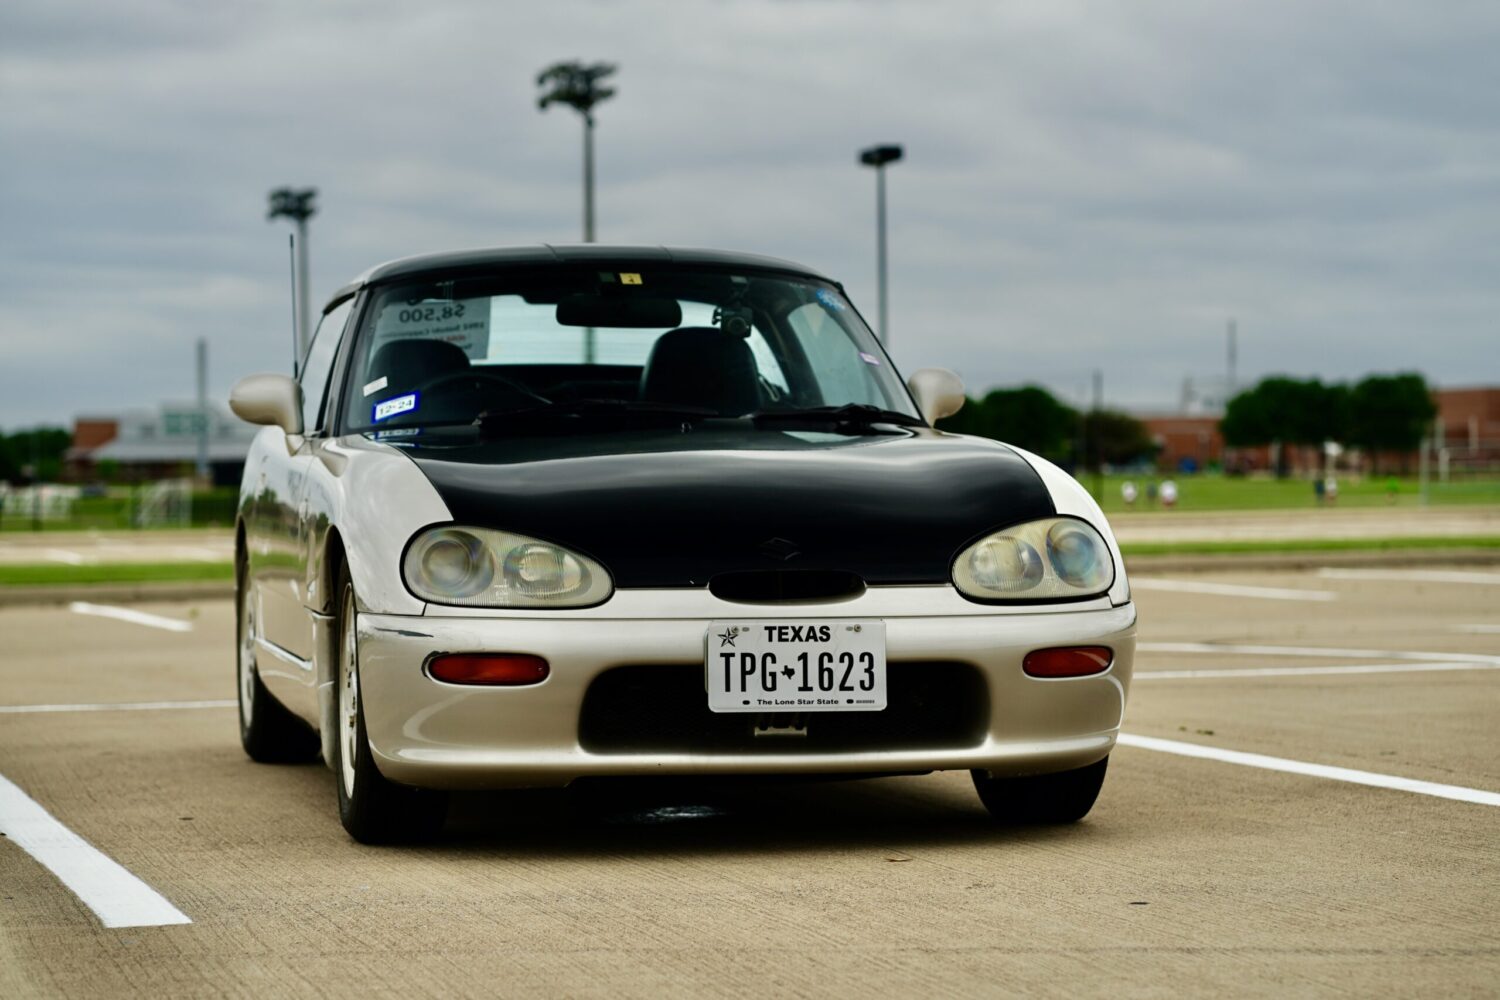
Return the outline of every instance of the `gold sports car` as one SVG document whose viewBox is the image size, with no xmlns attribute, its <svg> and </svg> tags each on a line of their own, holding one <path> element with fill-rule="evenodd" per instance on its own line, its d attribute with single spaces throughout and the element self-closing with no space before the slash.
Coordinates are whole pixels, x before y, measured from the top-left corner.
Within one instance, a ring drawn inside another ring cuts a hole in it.
<svg viewBox="0 0 1500 1000">
<path fill-rule="evenodd" d="M 1096 503 L 1066 472 L 1018 448 L 933 428 L 965 399 L 957 377 L 941 368 L 916 371 L 905 381 L 836 282 L 788 261 L 727 252 L 591 245 L 505 248 L 414 257 L 375 267 L 333 295 L 295 376 L 254 374 L 233 389 L 234 412 L 260 425 L 240 488 L 236 542 L 240 732 L 246 752 L 259 762 L 323 758 L 334 772 L 341 822 L 361 842 L 413 839 L 441 829 L 448 789 L 562 786 L 584 777 L 642 775 L 890 775 L 968 768 L 984 805 L 1002 822 L 1074 822 L 1093 807 L 1121 721 L 1131 673 L 1137 619 L 1116 542 Z"/>
</svg>

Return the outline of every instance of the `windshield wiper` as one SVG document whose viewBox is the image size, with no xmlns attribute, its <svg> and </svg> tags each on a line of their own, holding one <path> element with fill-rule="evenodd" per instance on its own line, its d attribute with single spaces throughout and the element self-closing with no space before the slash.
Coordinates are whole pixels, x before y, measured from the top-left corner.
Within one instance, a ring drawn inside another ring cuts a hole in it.
<svg viewBox="0 0 1500 1000">
<path fill-rule="evenodd" d="M 825 406 L 795 409 L 779 409 L 758 411 L 747 416 L 757 425 L 775 423 L 829 423 L 865 426 L 876 423 L 884 423 L 902 426 L 925 426 L 925 421 L 916 416 L 867 404 L 851 403 L 838 406 Z"/>
<path fill-rule="evenodd" d="M 622 417 L 628 422 L 636 418 L 669 418 L 676 421 L 686 422 L 721 416 L 717 410 L 689 405 L 605 398 L 585 398 L 547 403 L 542 405 L 484 412 L 478 417 L 477 424 L 481 431 L 502 430 L 513 426 L 552 422 L 558 417 L 581 419 L 604 417 Z"/>
</svg>

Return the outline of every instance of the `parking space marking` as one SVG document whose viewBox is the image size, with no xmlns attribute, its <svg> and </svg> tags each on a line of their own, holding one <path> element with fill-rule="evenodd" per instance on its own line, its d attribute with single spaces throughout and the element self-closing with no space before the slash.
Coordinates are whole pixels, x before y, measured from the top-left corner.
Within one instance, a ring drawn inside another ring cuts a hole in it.
<svg viewBox="0 0 1500 1000">
<path fill-rule="evenodd" d="M 0 776 L 0 831 L 48 870 L 96 914 L 106 928 L 115 928 L 185 924 L 193 922 L 154 889 L 65 826 L 4 776 Z"/>
<path fill-rule="evenodd" d="M 1500 793 L 1425 781 L 1397 776 L 1224 749 L 1192 743 L 1121 733 L 1117 739 L 1120 745 L 1196 758 L 1408 792 L 1470 803 L 1500 807 Z"/>
<path fill-rule="evenodd" d="M 85 557 L 78 553 L 70 550 L 54 548 L 45 549 L 45 554 L 48 559 L 70 565 L 83 565 L 88 561 Z"/>
<path fill-rule="evenodd" d="M 175 632 L 187 632 L 193 630 L 193 624 L 187 621 L 155 615 L 127 608 L 76 601 L 69 605 L 70 612 L 108 618 Z"/>
<path fill-rule="evenodd" d="M 1138 644 L 1137 650 L 1141 652 L 1172 653 L 1247 654 L 1245 655 L 1380 660 L 1400 660 L 1449 663 L 1462 662 L 1500 663 L 1500 656 L 1462 652 L 1397 651 L 1327 647 L 1283 646 L 1267 645 L 1195 642 L 1146 642 Z"/>
<path fill-rule="evenodd" d="M 1423 582 L 1466 584 L 1500 584 L 1500 573 L 1472 571 L 1446 570 L 1333 568 L 1327 567 L 1318 570 L 1319 576 L 1330 579 Z"/>
<path fill-rule="evenodd" d="M 1470 634 L 1500 634 L 1500 624 L 1470 624 L 1454 626 L 1451 630 Z"/>
<path fill-rule="evenodd" d="M 0 714 L 18 714 L 109 711 L 139 711 L 201 709 L 237 707 L 237 702 L 232 699 L 214 700 L 140 702 L 134 703 L 52 704 L 20 705 L 0 705 Z"/>
<path fill-rule="evenodd" d="M 1402 663 L 1304 667 L 1287 667 L 1158 671 L 1135 672 L 1133 680 L 1218 679 L 1228 678 L 1358 674 L 1372 674 L 1479 670 L 1500 670 L 1500 663 L 1455 661 L 1453 662 L 1423 662 L 1411 661 Z"/>
<path fill-rule="evenodd" d="M 1337 600 L 1339 596 L 1335 591 L 1264 587 L 1216 583 L 1204 581 L 1133 577 L 1129 581 L 1132 589 L 1165 591 L 1239 597 L 1281 600 L 1326 602 Z"/>
</svg>

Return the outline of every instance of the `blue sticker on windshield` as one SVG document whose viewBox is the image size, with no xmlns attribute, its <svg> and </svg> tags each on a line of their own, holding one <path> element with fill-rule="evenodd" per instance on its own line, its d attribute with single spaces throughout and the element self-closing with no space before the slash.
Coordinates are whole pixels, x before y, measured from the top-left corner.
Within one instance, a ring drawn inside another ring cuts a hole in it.
<svg viewBox="0 0 1500 1000">
<path fill-rule="evenodd" d="M 376 403 L 373 408 L 371 421 L 377 423 L 417 409 L 418 403 L 418 393 L 414 392 Z"/>
<path fill-rule="evenodd" d="M 816 297 L 818 301 L 828 308 L 837 311 L 843 311 L 846 307 L 841 298 L 835 293 L 827 289 L 819 288 L 816 293 Z"/>
</svg>

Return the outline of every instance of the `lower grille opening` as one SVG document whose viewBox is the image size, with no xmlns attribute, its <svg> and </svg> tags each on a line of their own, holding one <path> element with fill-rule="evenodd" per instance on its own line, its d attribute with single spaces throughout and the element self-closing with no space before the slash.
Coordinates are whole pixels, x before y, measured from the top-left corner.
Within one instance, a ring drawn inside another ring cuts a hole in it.
<svg viewBox="0 0 1500 1000">
<path fill-rule="evenodd" d="M 888 663 L 888 705 L 880 712 L 766 713 L 718 714 L 708 710 L 702 665 L 639 665 L 614 668 L 594 679 L 585 696 L 580 716 L 580 743 L 586 751 L 603 754 L 655 752 L 787 754 L 975 747 L 983 741 L 990 721 L 987 690 L 981 675 L 967 664 L 937 661 Z"/>
</svg>

